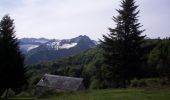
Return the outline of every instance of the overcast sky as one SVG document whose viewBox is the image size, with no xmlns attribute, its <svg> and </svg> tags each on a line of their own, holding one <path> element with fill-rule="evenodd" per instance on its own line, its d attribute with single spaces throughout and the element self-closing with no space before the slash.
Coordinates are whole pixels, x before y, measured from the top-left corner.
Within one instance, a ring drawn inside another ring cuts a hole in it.
<svg viewBox="0 0 170 100">
<path fill-rule="evenodd" d="M 114 23 L 115 24 L 112 20 L 112 16 L 117 16 L 117 12 L 114 10 L 119 8 L 120 2 L 122 0 L 0 0 L 0 18 L 2 18 L 5 14 L 9 14 L 15 21 L 16 30 L 16 34 L 18 38 L 29 37 L 37 37 L 35 38 L 43 37 L 48 38 L 65 39 L 75 37 L 79 35 L 86 35 L 93 39 L 97 40 L 102 38 L 102 34 L 109 33 L 108 27 L 115 28 Z M 140 10 L 140 17 L 139 22 L 143 24 L 143 29 L 147 29 L 144 33 L 150 38 L 163 37 L 170 37 L 170 0 L 136 0 Z"/>
</svg>

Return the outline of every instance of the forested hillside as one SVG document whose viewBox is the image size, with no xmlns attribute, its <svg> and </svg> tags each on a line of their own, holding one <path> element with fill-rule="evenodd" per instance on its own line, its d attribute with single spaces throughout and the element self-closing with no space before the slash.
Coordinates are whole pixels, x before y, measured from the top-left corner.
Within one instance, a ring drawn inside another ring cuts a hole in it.
<svg viewBox="0 0 170 100">
<path fill-rule="evenodd" d="M 109 76 L 110 72 L 106 69 L 106 65 L 103 62 L 104 58 L 103 57 L 103 51 L 100 46 L 97 47 L 89 50 L 78 55 L 65 58 L 58 60 L 47 62 L 42 62 L 38 64 L 34 65 L 30 65 L 27 67 L 31 68 L 30 71 L 34 73 L 34 81 L 38 81 L 39 78 L 46 73 L 68 76 L 79 77 L 83 77 L 87 88 L 106 88 L 105 85 L 105 78 Z M 170 73 L 169 65 L 170 57 L 170 40 L 168 39 L 147 39 L 145 45 L 149 45 L 150 46 L 150 50 L 148 52 L 144 63 L 140 63 L 144 66 L 141 67 L 141 74 L 144 75 L 140 78 L 146 78 L 161 77 L 168 78 L 170 77 L 169 73 Z"/>
</svg>

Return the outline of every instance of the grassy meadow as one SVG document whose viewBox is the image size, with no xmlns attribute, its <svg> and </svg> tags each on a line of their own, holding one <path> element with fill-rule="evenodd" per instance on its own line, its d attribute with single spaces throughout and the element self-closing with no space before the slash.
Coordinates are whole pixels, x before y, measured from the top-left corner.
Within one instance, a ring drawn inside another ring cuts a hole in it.
<svg viewBox="0 0 170 100">
<path fill-rule="evenodd" d="M 15 100 L 170 100 L 170 88 L 158 89 L 152 89 L 148 88 L 143 89 L 139 88 L 140 89 L 115 89 L 97 90 L 89 90 L 78 92 L 62 93 L 58 93 L 51 95 L 47 96 L 49 97 L 35 98 L 15 98 Z M 13 99 L 10 100 L 14 100 L 14 97 Z"/>
</svg>

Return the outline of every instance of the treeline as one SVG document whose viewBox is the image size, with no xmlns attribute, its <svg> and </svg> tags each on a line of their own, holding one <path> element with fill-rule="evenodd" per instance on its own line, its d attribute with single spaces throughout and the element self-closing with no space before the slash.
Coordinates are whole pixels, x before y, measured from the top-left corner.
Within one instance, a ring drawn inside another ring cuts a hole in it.
<svg viewBox="0 0 170 100">
<path fill-rule="evenodd" d="M 29 66 L 30 70 L 33 74 L 32 76 L 34 76 L 31 82 L 35 85 L 44 74 L 47 73 L 58 75 L 70 76 L 75 77 L 80 77 L 84 78 L 84 82 L 86 87 L 89 88 L 109 88 L 105 86 L 106 82 L 108 82 L 107 78 L 110 77 L 110 70 L 109 72 L 104 62 L 103 51 L 101 47 L 99 46 L 97 47 L 89 50 L 83 53 L 73 56 L 55 61 L 40 63 L 35 65 L 31 65 Z M 167 39 L 147 39 L 145 45 L 151 45 L 150 49 L 146 55 L 146 57 L 145 61 L 141 63 L 140 78 L 138 79 L 149 78 L 160 78 L 169 79 L 170 81 L 170 69 L 169 65 L 170 61 L 170 38 L 165 38 Z"/>
<path fill-rule="evenodd" d="M 161 40 L 162 39 L 157 40 L 158 42 L 156 46 L 152 50 L 149 54 L 148 56 L 148 60 L 147 62 L 149 70 L 148 76 L 154 77 L 155 76 L 163 77 L 167 77 L 168 80 L 170 80 L 170 38 L 168 38 Z"/>
</svg>

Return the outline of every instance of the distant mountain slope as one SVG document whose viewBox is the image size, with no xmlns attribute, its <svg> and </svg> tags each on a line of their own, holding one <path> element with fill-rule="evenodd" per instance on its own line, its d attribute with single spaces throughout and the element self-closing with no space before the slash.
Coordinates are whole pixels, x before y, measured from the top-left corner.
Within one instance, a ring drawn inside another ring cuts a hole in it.
<svg viewBox="0 0 170 100">
<path fill-rule="evenodd" d="M 41 38 L 38 39 L 34 38 L 21 38 L 23 39 L 19 39 L 20 46 L 19 44 L 20 48 L 24 54 L 25 54 L 31 50 L 40 46 L 40 45 L 49 41 L 49 39 Z"/>
<path fill-rule="evenodd" d="M 54 39 L 50 40 L 46 39 L 24 39 L 20 40 L 20 46 L 21 50 L 25 53 L 26 57 L 26 63 L 29 64 L 33 64 L 37 63 L 41 61 L 46 61 L 53 60 L 69 56 L 77 54 L 87 50 L 96 46 L 97 44 L 97 42 L 93 40 L 92 40 L 87 36 L 83 35 L 85 36 L 80 35 L 80 36 L 70 39 L 66 39 L 60 40 Z"/>
</svg>

